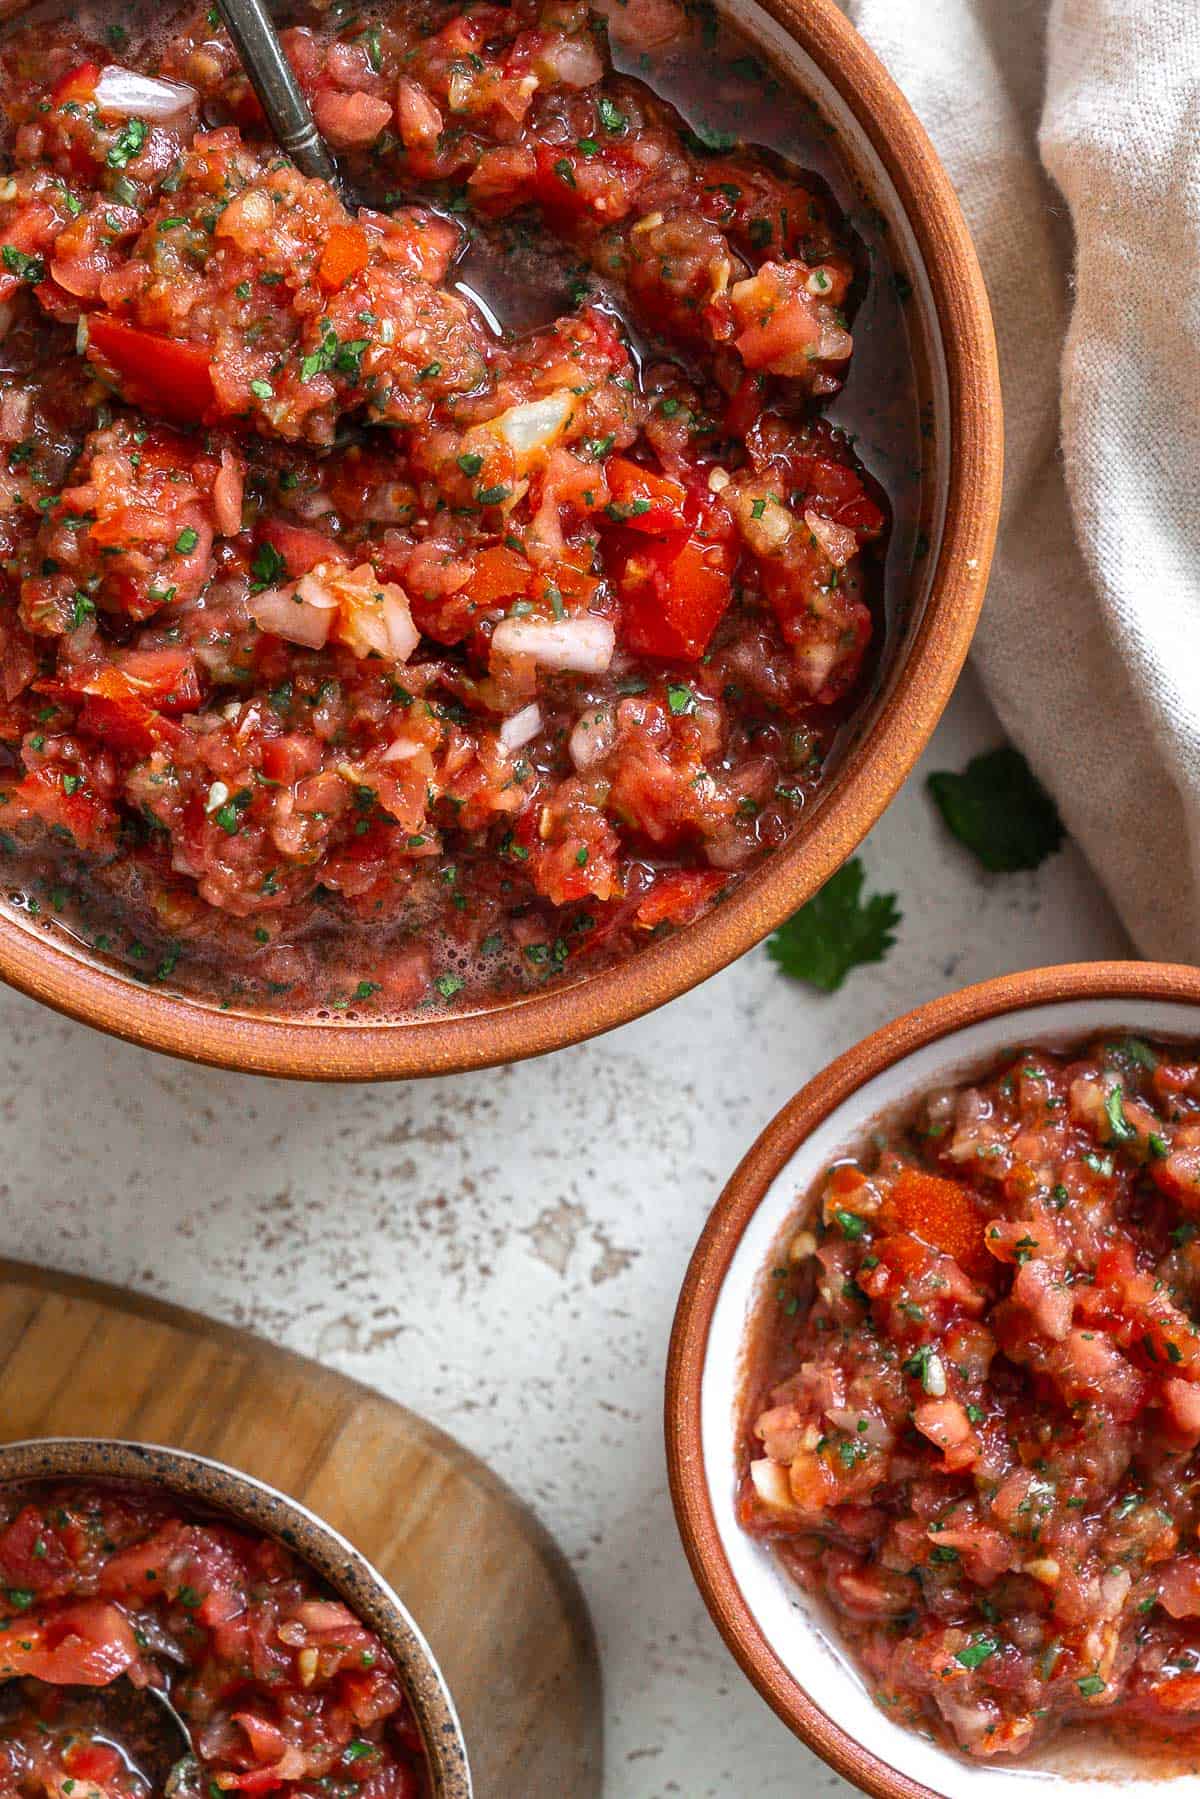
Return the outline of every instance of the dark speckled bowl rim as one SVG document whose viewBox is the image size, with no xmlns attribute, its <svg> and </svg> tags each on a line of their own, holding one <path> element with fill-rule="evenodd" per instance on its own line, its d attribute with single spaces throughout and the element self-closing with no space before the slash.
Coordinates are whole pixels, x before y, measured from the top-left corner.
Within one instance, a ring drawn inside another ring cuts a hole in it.
<svg viewBox="0 0 1200 1799">
<path fill-rule="evenodd" d="M 396 1661 L 416 1715 L 431 1771 L 434 1799 L 473 1799 L 464 1734 L 449 1690 L 429 1646 L 399 1597 L 371 1564 L 352 1544 L 305 1506 L 258 1479 L 221 1462 L 183 1450 L 122 1439 L 75 1437 L 48 1437 L 0 1444 L 0 1485 L 55 1479 L 104 1479 L 140 1483 L 215 1509 L 280 1541 L 300 1555 L 379 1636 Z"/>
</svg>

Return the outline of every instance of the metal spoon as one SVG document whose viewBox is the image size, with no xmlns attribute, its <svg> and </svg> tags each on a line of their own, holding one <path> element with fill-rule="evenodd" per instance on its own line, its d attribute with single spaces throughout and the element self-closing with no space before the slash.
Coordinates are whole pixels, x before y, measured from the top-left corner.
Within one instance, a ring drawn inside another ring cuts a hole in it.
<svg viewBox="0 0 1200 1799">
<path fill-rule="evenodd" d="M 285 55 L 264 0 L 217 0 L 219 10 L 278 142 L 303 175 L 327 181 L 343 199 L 347 199 L 334 159 L 318 130 L 301 87 Z"/>
<path fill-rule="evenodd" d="M 11 1680 L 0 1685 L 0 1724 L 15 1721 L 26 1708 L 41 1716 L 40 1701 L 53 1692 L 56 1718 L 74 1734 L 105 1738 L 121 1749 L 150 1784 L 153 1793 L 171 1795 L 173 1799 L 188 1799 L 189 1789 L 200 1790 L 189 1730 L 165 1691 L 152 1687 L 138 1688 L 123 1675 L 104 1687 L 73 1685 L 53 1686 L 34 1680 Z"/>
</svg>

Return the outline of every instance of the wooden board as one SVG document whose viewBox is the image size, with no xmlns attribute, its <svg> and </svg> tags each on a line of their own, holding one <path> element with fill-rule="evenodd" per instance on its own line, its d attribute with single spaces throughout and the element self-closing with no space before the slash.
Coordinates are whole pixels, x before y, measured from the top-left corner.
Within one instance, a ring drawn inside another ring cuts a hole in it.
<svg viewBox="0 0 1200 1799">
<path fill-rule="evenodd" d="M 238 1330 L 118 1289 L 0 1259 L 0 1428 L 5 1439 L 78 1434 L 133 1438 L 217 1457 L 277 1486 L 328 1520 L 373 1561 L 410 1609 L 442 1666 L 463 1723 L 478 1799 L 597 1799 L 601 1781 L 601 1684 L 593 1632 L 582 1595 L 553 1540 L 505 1486 L 461 1446 L 409 1411 L 357 1382 Z"/>
</svg>

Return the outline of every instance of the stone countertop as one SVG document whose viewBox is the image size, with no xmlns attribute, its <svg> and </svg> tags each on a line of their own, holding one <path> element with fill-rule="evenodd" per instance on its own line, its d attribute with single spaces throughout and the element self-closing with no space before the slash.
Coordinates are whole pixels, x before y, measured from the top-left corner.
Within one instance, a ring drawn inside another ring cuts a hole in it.
<svg viewBox="0 0 1200 1799">
<path fill-rule="evenodd" d="M 24 1259 L 122 1283 L 251 1328 L 367 1381 L 436 1421 L 481 1455 L 537 1509 L 579 1571 L 600 1635 L 607 1690 L 607 1781 L 609 1799 L 789 1798 L 850 1792 L 776 1722 L 727 1655 L 690 1581 L 668 1503 L 661 1438 L 661 1387 L 668 1332 L 682 1272 L 708 1209 L 742 1152 L 777 1108 L 818 1066 L 899 1011 L 960 985 L 1021 966 L 1126 953 L 1125 935 L 1071 846 L 1033 875 L 989 876 L 944 835 L 918 774 L 863 846 L 871 888 L 896 889 L 905 916 L 897 946 L 883 966 L 854 972 L 839 995 L 823 998 L 781 976 L 760 948 L 675 1004 L 608 1037 L 522 1066 L 400 1087 L 307 1088 L 187 1067 L 108 1040 L 7 992 L 0 993 L 4 1165 L 0 1175 L 1 1250 Z M 1001 735 L 971 678 L 962 683 L 921 768 L 957 767 Z"/>
</svg>

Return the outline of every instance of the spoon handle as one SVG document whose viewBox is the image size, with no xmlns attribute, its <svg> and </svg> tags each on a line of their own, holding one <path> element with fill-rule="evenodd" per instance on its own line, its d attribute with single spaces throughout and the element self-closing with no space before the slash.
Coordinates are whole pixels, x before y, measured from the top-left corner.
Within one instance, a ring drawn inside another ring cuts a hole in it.
<svg viewBox="0 0 1200 1799">
<path fill-rule="evenodd" d="M 337 167 L 316 126 L 310 108 L 293 71 L 284 54 L 264 0 L 217 0 L 219 9 L 279 145 L 303 175 L 324 180 L 340 191 Z"/>
</svg>

